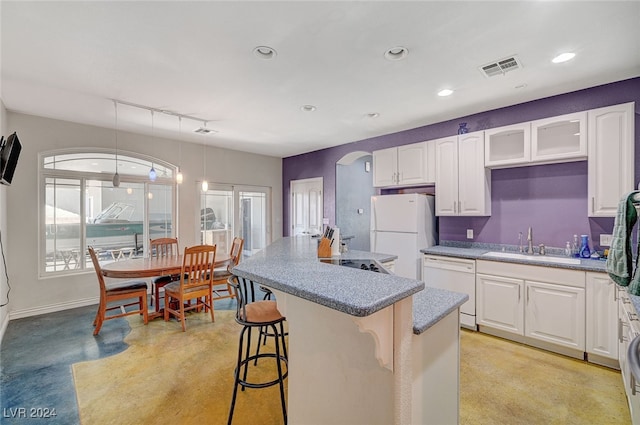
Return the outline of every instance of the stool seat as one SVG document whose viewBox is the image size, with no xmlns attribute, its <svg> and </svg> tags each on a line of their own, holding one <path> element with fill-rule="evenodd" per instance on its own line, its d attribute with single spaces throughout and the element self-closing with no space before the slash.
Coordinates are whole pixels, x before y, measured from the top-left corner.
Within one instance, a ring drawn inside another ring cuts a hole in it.
<svg viewBox="0 0 640 425">
<path fill-rule="evenodd" d="M 247 322 L 263 325 L 263 326 L 269 323 L 274 323 L 285 319 L 278 310 L 276 301 L 257 301 L 246 305 L 246 317 L 241 318 Z M 240 314 L 244 315 L 244 311 Z"/>
</svg>

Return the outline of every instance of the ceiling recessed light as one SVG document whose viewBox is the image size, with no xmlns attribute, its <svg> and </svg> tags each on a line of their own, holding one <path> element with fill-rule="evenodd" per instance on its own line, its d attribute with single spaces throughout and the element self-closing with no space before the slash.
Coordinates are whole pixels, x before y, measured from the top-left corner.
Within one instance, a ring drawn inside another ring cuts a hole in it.
<svg viewBox="0 0 640 425">
<path fill-rule="evenodd" d="M 560 63 L 568 61 L 574 58 L 575 57 L 575 53 L 567 52 L 566 53 L 562 53 L 552 59 L 553 64 L 554 63 Z"/>
<path fill-rule="evenodd" d="M 522 89 L 528 86 L 526 85 L 528 84 L 522 83 L 524 84 L 520 84 L 514 87 L 516 89 Z"/>
<path fill-rule="evenodd" d="M 307 112 L 312 112 L 316 110 L 316 107 L 313 105 L 303 105 L 301 108 L 302 111 Z"/>
<path fill-rule="evenodd" d="M 276 50 L 270 47 L 266 46 L 256 46 L 253 51 L 256 56 L 262 59 L 269 60 L 274 58 L 278 55 L 277 54 Z"/>
<path fill-rule="evenodd" d="M 408 54 L 408 49 L 404 47 L 400 46 L 397 46 L 387 50 L 384 55 L 385 58 L 389 60 L 395 61 L 404 59 Z"/>
<path fill-rule="evenodd" d="M 369 118 L 377 118 L 381 115 L 380 114 L 376 112 L 371 112 L 373 113 L 368 113 L 367 116 Z"/>
<path fill-rule="evenodd" d="M 443 89 L 437 93 L 439 97 L 440 96 L 443 97 L 451 95 L 453 92 L 453 90 L 449 89 Z"/>
</svg>

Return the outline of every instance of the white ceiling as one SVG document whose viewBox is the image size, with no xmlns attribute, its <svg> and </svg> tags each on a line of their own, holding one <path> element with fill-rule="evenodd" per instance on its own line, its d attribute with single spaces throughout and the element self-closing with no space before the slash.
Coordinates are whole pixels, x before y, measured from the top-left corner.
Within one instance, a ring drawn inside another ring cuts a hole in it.
<svg viewBox="0 0 640 425">
<path fill-rule="evenodd" d="M 206 120 L 208 128 L 218 130 L 215 135 L 201 136 L 190 133 L 203 122 L 184 119 L 180 134 L 176 116 L 154 114 L 155 135 L 202 143 L 203 136 L 210 145 L 282 157 L 320 149 L 640 75 L 640 1 L 415 2 L 326 2 L 216 1 L 188 2 L 16 2 L 3 0 L 0 4 L 1 24 L 1 96 L 8 110 L 105 127 L 114 127 L 113 99 Z M 118 128 L 151 134 L 151 113 L 137 108 L 118 106 Z M 516 54 L 524 68 L 491 78 L 484 77 L 478 67 Z M 405 46 L 410 54 L 402 61 L 388 61 L 383 52 L 395 46 Z M 259 59 L 251 51 L 262 44 L 278 51 L 274 60 Z M 574 61 L 552 65 L 551 58 L 565 50 L 577 53 Z M 449 98 L 436 95 L 444 87 L 455 91 Z M 303 112 L 300 106 L 308 104 L 318 107 L 314 112 Z M 367 117 L 371 113 L 380 113 L 378 118 Z"/>
</svg>

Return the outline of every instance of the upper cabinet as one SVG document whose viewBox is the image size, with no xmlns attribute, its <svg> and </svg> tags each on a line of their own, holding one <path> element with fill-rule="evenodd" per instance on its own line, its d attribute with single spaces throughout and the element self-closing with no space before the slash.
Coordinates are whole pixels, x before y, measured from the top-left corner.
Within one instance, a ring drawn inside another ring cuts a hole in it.
<svg viewBox="0 0 640 425">
<path fill-rule="evenodd" d="M 528 164 L 531 160 L 531 124 L 528 122 L 486 130 L 485 131 L 485 166 L 491 168 L 497 168 L 524 165 Z"/>
<path fill-rule="evenodd" d="M 565 162 L 583 160 L 587 159 L 587 112 L 580 112 L 535 121 L 531 122 L 531 161 L 538 164 L 543 163 Z"/>
<path fill-rule="evenodd" d="M 490 168 L 501 168 L 521 166 L 547 164 L 561 162 L 578 161 L 587 159 L 587 112 L 576 113 L 486 130 L 485 165 Z"/>
<path fill-rule="evenodd" d="M 491 216 L 491 201 L 490 197 L 491 173 L 490 169 L 484 167 L 484 132 L 481 131 L 435 140 L 436 176 L 436 216 Z"/>
<path fill-rule="evenodd" d="M 614 217 L 620 200 L 623 196 L 634 189 L 634 102 L 591 110 L 588 113 L 588 216 L 593 217 Z"/>
<path fill-rule="evenodd" d="M 421 142 L 377 151 L 373 151 L 373 179 L 375 187 L 412 186 L 434 183 L 435 178 L 435 169 L 434 144 L 431 142 Z"/>
</svg>

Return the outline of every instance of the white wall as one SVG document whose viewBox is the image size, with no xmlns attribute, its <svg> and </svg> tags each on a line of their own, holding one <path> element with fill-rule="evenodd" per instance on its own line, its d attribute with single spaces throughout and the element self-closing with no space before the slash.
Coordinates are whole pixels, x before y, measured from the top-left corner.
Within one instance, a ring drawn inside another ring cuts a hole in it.
<svg viewBox="0 0 640 425">
<path fill-rule="evenodd" d="M 2 260 L 2 253 L 0 253 L 0 304 L 8 304 L 0 308 L 0 342 L 8 324 L 9 318 L 9 312 L 10 306 L 8 296 L 8 289 L 4 263 Z M 7 186 L 0 185 L 0 238 L 1 236 L 5 257 L 7 254 L 8 239 L 7 236 Z M 6 137 L 10 134 L 7 125 L 7 115 L 5 106 L 0 98 L 0 134 Z"/>
<path fill-rule="evenodd" d="M 10 319 L 97 303 L 98 287 L 94 272 L 62 277 L 38 279 L 38 152 L 62 148 L 83 147 L 111 148 L 115 146 L 113 129 L 102 128 L 16 113 L 8 111 L 7 119 L 10 130 L 18 132 L 22 146 L 22 151 L 12 184 L 7 190 L 6 202 L 9 248 L 5 245 L 9 275 L 12 285 L 10 311 Z M 209 147 L 207 151 L 207 177 L 209 182 L 230 183 L 263 186 L 270 186 L 272 190 L 272 240 L 282 237 L 282 160 L 278 158 Z M 181 150 L 184 181 L 179 188 L 178 232 L 181 248 L 199 243 L 199 182 L 203 173 L 203 148 L 201 144 L 183 142 Z M 178 144 L 174 141 L 130 133 L 118 132 L 118 146 L 121 150 L 145 154 L 174 164 L 178 158 Z"/>
</svg>

